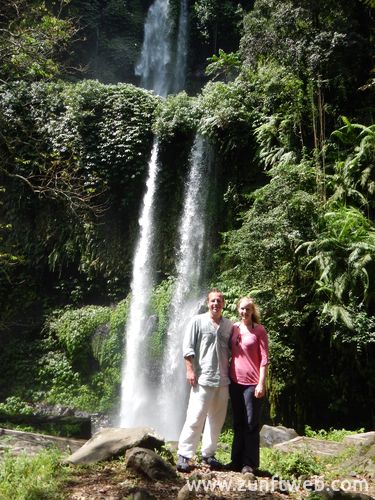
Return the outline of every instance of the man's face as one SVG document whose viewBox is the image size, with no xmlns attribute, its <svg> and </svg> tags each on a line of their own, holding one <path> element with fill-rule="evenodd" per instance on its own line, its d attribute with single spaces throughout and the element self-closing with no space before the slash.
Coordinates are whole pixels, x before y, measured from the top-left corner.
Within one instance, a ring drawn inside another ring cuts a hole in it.
<svg viewBox="0 0 375 500">
<path fill-rule="evenodd" d="M 224 301 L 223 297 L 221 293 L 213 292 L 211 292 L 208 296 L 208 307 L 210 311 L 213 316 L 220 316 L 224 307 Z"/>
</svg>

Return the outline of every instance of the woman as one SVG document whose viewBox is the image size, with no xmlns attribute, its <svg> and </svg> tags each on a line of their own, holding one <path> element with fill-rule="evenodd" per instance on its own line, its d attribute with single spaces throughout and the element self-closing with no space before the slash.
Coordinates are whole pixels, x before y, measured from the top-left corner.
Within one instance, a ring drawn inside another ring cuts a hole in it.
<svg viewBox="0 0 375 500">
<path fill-rule="evenodd" d="M 241 320 L 233 326 L 230 340 L 231 354 L 231 360 L 229 374 L 231 380 L 230 393 L 233 415 L 233 422 L 234 436 L 232 446 L 230 469 L 244 473 L 249 472 L 253 473 L 259 466 L 259 456 L 260 436 L 259 438 L 261 400 L 265 395 L 265 386 L 268 358 L 268 337 L 265 329 L 260 323 L 259 311 L 253 300 L 248 297 L 242 297 L 238 303 L 238 310 Z"/>
</svg>

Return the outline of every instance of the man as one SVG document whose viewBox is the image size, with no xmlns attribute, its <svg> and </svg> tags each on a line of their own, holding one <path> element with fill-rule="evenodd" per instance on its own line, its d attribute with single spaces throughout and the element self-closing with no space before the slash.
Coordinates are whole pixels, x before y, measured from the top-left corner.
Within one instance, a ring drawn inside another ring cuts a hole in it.
<svg viewBox="0 0 375 500">
<path fill-rule="evenodd" d="M 186 332 L 183 343 L 183 355 L 185 359 L 187 380 L 191 386 L 190 396 L 185 423 L 179 439 L 178 452 L 177 470 L 181 472 L 190 472 L 190 459 L 194 456 L 198 442 L 204 428 L 202 439 L 202 462 L 212 469 L 222 469 L 222 464 L 216 460 L 214 455 L 217 447 L 217 443 L 226 415 L 228 400 L 228 388 L 229 382 L 228 371 L 229 349 L 228 344 L 233 322 L 221 316 L 224 306 L 224 296 L 219 290 L 213 289 L 208 293 L 208 312 L 193 317 Z"/>
</svg>

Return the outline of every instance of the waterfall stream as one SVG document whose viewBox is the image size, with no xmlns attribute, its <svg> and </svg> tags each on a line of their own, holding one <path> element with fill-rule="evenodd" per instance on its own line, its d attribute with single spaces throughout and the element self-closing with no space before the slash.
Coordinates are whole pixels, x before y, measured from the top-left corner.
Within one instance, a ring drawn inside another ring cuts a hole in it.
<svg viewBox="0 0 375 500">
<path fill-rule="evenodd" d="M 135 74 L 141 77 L 140 86 L 153 91 L 157 94 L 164 97 L 169 93 L 171 85 L 170 71 L 171 55 L 171 24 L 169 18 L 169 0 L 156 0 L 149 8 L 145 23 L 144 34 L 144 40 L 140 57 L 135 69 Z"/>
<path fill-rule="evenodd" d="M 140 229 L 140 234 L 133 262 L 133 272 L 131 288 L 131 299 L 130 310 L 126 330 L 126 351 L 123 369 L 120 420 L 121 427 L 131 427 L 144 423 L 144 416 L 148 410 L 147 403 L 151 395 L 148 393 L 150 372 L 144 353 L 150 326 L 148 313 L 153 283 L 152 260 L 152 253 L 154 238 L 154 222 L 153 218 L 157 176 L 158 172 L 158 144 L 155 140 L 152 150 L 149 166 L 149 171 L 143 203 L 142 213 L 139 221 Z"/>
<path fill-rule="evenodd" d="M 189 176 L 186 187 L 184 201 L 184 206 L 179 225 L 179 250 L 177 258 L 177 275 L 172 298 L 164 357 L 162 363 L 163 369 L 158 397 L 160 404 L 160 415 L 156 424 L 159 431 L 167 440 L 177 440 L 183 424 L 186 408 L 185 402 L 187 397 L 188 388 L 186 383 L 185 370 L 182 354 L 182 342 L 185 329 L 192 316 L 198 312 L 199 305 L 202 301 L 202 284 L 206 245 L 206 218 L 208 194 L 208 176 L 210 165 L 207 144 L 199 135 L 195 141 L 191 155 Z"/>
<path fill-rule="evenodd" d="M 178 29 L 176 58 L 173 82 L 172 92 L 177 93 L 185 88 L 188 43 L 188 0 L 180 0 L 180 8 Z"/>
</svg>

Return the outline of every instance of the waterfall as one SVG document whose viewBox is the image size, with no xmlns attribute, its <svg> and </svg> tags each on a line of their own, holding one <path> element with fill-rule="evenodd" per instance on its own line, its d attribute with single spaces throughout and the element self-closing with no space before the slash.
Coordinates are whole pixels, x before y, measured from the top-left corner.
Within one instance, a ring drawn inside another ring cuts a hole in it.
<svg viewBox="0 0 375 500">
<path fill-rule="evenodd" d="M 187 58 L 188 44 L 188 0 L 180 0 L 180 7 L 178 28 L 177 41 L 177 45 L 175 69 L 172 91 L 176 93 L 184 89 L 185 87 Z"/>
<path fill-rule="evenodd" d="M 177 280 L 171 309 L 174 313 L 170 319 L 167 338 L 165 361 L 158 366 L 163 367 L 161 379 L 153 371 L 151 361 L 148 357 L 149 340 L 153 331 L 153 326 L 150 316 L 151 294 L 154 282 L 154 271 L 152 250 L 155 242 L 154 225 L 153 218 L 158 169 L 158 143 L 155 139 L 149 164 L 149 173 L 140 222 L 140 235 L 133 262 L 133 269 L 130 310 L 126 330 L 126 351 L 122 374 L 122 382 L 120 426 L 127 427 L 149 425 L 169 437 L 176 438 L 181 426 L 180 422 L 185 411 L 184 402 L 186 391 L 186 386 L 181 348 L 183 325 L 196 310 L 204 243 L 204 226 L 201 221 L 201 215 L 205 209 L 206 190 L 202 189 L 205 166 L 203 139 L 198 139 L 195 144 L 191 156 L 191 168 L 180 226 L 180 259 L 177 268 Z M 171 77 L 171 50 L 169 12 L 169 0 L 155 0 L 149 9 L 146 19 L 144 41 L 140 58 L 135 71 L 141 78 L 141 86 L 154 91 L 164 98 L 171 90 L 176 92 L 183 89 L 185 82 L 187 51 L 187 21 L 188 15 L 187 0 L 181 0 L 177 41 L 175 73 Z M 180 402 L 181 411 L 175 414 L 173 407 L 175 403 L 174 395 L 182 398 Z M 175 383 L 178 376 L 178 388 Z M 169 424 L 173 425 L 169 433 Z"/>
<path fill-rule="evenodd" d="M 155 140 L 152 150 L 149 166 L 149 171 L 143 203 L 142 213 L 139 222 L 140 234 L 133 262 L 133 272 L 131 288 L 131 302 L 126 331 L 126 354 L 123 368 L 120 421 L 121 427 L 129 427 L 145 424 L 144 417 L 149 411 L 148 400 L 152 397 L 149 393 L 150 387 L 150 369 L 147 363 L 147 339 L 150 328 L 149 309 L 153 280 L 152 250 L 154 239 L 154 223 L 153 219 L 156 184 L 158 169 L 158 144 Z"/>
<path fill-rule="evenodd" d="M 188 390 L 185 374 L 185 367 L 182 355 L 182 341 L 187 324 L 193 315 L 197 313 L 199 306 L 202 301 L 202 272 L 207 245 L 206 236 L 205 214 L 207 210 L 210 160 L 207 156 L 207 145 L 202 137 L 197 137 L 192 150 L 190 161 L 190 171 L 185 193 L 184 206 L 179 225 L 179 249 L 177 259 L 177 277 L 172 299 L 164 358 L 162 362 L 163 370 L 157 399 L 160 404 L 160 415 L 154 424 L 159 432 L 166 438 L 170 440 L 177 440 L 183 424 L 186 410 L 186 402 Z"/>
<path fill-rule="evenodd" d="M 170 75 L 169 75 L 171 59 L 171 42 L 170 38 L 171 32 L 171 24 L 169 18 L 169 0 L 156 0 L 150 7 L 146 19 L 144 31 L 144 40 L 140 57 L 135 69 L 135 74 L 141 77 L 140 85 L 146 89 L 153 90 L 160 96 L 166 96 L 170 90 Z"/>
</svg>

